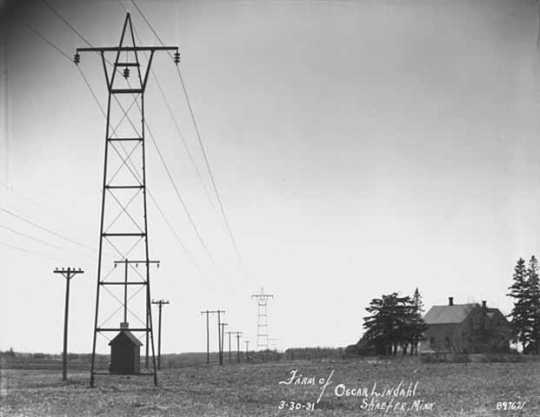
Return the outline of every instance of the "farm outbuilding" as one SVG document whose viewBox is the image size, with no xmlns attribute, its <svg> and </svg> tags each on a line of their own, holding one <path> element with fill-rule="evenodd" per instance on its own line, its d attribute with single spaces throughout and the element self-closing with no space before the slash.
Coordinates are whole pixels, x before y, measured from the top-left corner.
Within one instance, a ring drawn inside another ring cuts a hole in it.
<svg viewBox="0 0 540 417">
<path fill-rule="evenodd" d="M 477 303 L 459 304 L 454 304 L 453 297 L 449 297 L 448 305 L 435 305 L 427 313 L 424 318 L 428 327 L 425 333 L 425 339 L 420 347 L 421 351 L 472 353 L 505 352 L 509 350 L 511 331 L 509 323 L 499 309 L 487 307 L 487 302 L 483 301 L 481 305 Z"/>
<path fill-rule="evenodd" d="M 119 374 L 136 374 L 140 372 L 140 346 L 143 344 L 128 330 L 122 330 L 118 335 L 109 342 L 111 349 L 111 354 L 110 373 Z"/>
</svg>

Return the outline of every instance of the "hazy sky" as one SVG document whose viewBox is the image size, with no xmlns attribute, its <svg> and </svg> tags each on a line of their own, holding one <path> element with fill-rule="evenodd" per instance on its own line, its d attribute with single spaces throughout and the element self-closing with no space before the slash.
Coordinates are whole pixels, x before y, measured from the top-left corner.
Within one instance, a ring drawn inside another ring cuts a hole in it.
<svg viewBox="0 0 540 417">
<path fill-rule="evenodd" d="M 165 43 L 180 46 L 183 75 L 243 262 L 240 268 L 220 217 L 203 190 L 210 187 L 174 64 L 165 54 L 154 60 L 154 67 L 204 179 L 203 187 L 184 149 L 154 80 L 150 78 L 146 101 L 147 119 L 194 219 L 216 262 L 212 265 L 193 232 L 160 163 L 155 148 L 148 145 L 148 185 L 201 269 L 194 268 L 153 205 L 149 205 L 150 253 L 163 264 L 152 276 L 152 296 L 171 300 L 164 312 L 164 350 L 168 352 L 203 350 L 205 345 L 201 309 L 221 307 L 227 310 L 226 321 L 255 343 L 256 306 L 249 296 L 261 286 L 276 295 L 270 306 L 270 332 L 280 348 L 295 346 L 342 346 L 355 342 L 362 333 L 362 318 L 370 298 L 394 291 L 410 295 L 418 285 L 427 307 L 454 297 L 456 303 L 485 300 L 507 313 L 511 305 L 506 295 L 516 258 L 540 254 L 540 73 L 535 0 L 393 0 L 325 2 L 275 1 L 189 2 L 137 0 Z M 2 102 L 1 181 L 0 206 L 92 248 L 97 248 L 104 145 L 104 119 L 77 69 L 27 28 L 28 24 L 70 55 L 83 42 L 39 0 L 8 9 L 7 59 L 2 59 L 2 69 L 8 71 L 8 120 L 6 137 L 5 98 Z M 97 256 L 93 250 L 77 246 L 0 212 L 1 303 L 0 349 L 55 352 L 61 351 L 64 281 L 51 273 L 55 266 L 80 266 L 88 272 L 71 282 L 70 350 L 80 352 L 91 351 Z M 117 43 L 125 13 L 119 0 L 85 2 L 47 0 L 94 44 L 109 45 Z M 106 99 L 104 77 L 97 56 L 83 55 L 81 66 L 104 106 Z M 144 44 L 157 41 L 129 1 L 122 2 L 131 11 L 136 28 Z M 17 234 L 13 230 L 48 242 L 52 247 Z"/>
</svg>

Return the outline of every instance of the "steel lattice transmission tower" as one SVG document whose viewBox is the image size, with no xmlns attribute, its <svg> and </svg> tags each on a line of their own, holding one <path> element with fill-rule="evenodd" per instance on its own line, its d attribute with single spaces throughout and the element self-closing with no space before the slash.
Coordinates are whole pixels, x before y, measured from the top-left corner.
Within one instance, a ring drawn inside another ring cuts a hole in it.
<svg viewBox="0 0 540 417">
<path fill-rule="evenodd" d="M 268 317 L 267 308 L 268 300 L 273 298 L 273 294 L 265 294 L 263 288 L 261 288 L 260 293 L 252 295 L 252 298 L 257 300 L 257 337 L 256 341 L 257 349 L 269 349 L 268 321 Z"/>
<path fill-rule="evenodd" d="M 96 347 L 98 336 L 126 331 L 145 335 L 146 365 L 148 369 L 148 351 L 151 346 L 152 368 L 150 372 L 138 372 L 140 361 L 135 367 L 134 374 L 153 375 L 154 383 L 158 384 L 151 313 L 150 266 L 157 261 L 150 261 L 148 234 L 145 147 L 145 106 L 144 97 L 151 66 L 155 53 L 159 51 L 174 52 L 174 62 L 178 65 L 179 59 L 178 47 L 156 46 L 136 46 L 131 18 L 128 12 L 124 22 L 118 46 L 77 48 L 74 61 L 77 65 L 80 61 L 80 52 L 98 52 L 102 63 L 108 92 L 104 162 L 95 315 L 90 382 L 93 387 L 96 375 L 109 373 L 96 371 Z M 112 252 L 120 265 L 124 263 L 125 268 L 115 268 L 107 262 L 107 253 Z M 128 320 L 138 322 L 137 326 L 129 326 Z M 142 272 L 137 267 L 140 263 L 143 267 Z"/>
</svg>

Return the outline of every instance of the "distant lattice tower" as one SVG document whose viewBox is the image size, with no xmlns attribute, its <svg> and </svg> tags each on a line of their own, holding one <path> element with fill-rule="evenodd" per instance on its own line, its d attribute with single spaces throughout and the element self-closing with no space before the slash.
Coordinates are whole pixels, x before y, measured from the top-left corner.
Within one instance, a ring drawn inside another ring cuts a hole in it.
<svg viewBox="0 0 540 417">
<path fill-rule="evenodd" d="M 257 334 L 256 345 L 257 349 L 269 349 L 268 321 L 267 305 L 269 299 L 273 299 L 273 294 L 264 294 L 264 290 L 261 286 L 260 293 L 252 294 L 252 298 L 257 300 Z"/>
</svg>

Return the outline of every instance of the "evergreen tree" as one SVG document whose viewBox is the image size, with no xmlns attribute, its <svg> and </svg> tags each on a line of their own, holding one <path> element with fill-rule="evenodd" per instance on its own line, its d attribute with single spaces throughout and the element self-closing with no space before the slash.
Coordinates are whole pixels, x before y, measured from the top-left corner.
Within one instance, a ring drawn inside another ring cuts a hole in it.
<svg viewBox="0 0 540 417">
<path fill-rule="evenodd" d="M 427 330 L 427 326 L 422 317 L 422 314 L 424 310 L 422 298 L 418 288 L 416 288 L 411 301 L 411 309 L 410 314 L 408 319 L 410 323 L 409 325 L 410 341 L 411 347 L 410 354 L 418 354 L 418 345 L 420 341 L 423 337 L 423 333 Z"/>
<path fill-rule="evenodd" d="M 535 256 L 532 256 L 529 262 L 527 282 L 525 295 L 526 303 L 528 310 L 527 325 L 529 332 L 530 344 L 526 352 L 540 354 L 540 287 L 538 271 L 538 262 Z"/>
<path fill-rule="evenodd" d="M 421 314 L 424 312 L 424 307 L 421 295 L 419 291 L 418 287 L 416 287 L 412 299 L 417 312 Z"/>
<path fill-rule="evenodd" d="M 516 343 L 521 343 L 524 351 L 531 340 L 530 313 L 528 287 L 528 272 L 524 260 L 520 257 L 514 269 L 513 282 L 509 288 L 510 292 L 506 294 L 514 299 L 514 305 L 509 317 L 511 317 L 511 325 L 513 332 L 513 338 Z"/>
<path fill-rule="evenodd" d="M 371 314 L 364 318 L 364 327 L 367 329 L 363 339 L 367 344 L 373 348 L 377 354 L 384 355 L 396 354 L 400 346 L 404 355 L 406 354 L 408 347 L 411 346 L 411 354 L 421 337 L 426 328 L 426 326 L 418 310 L 417 305 L 411 297 L 399 297 L 397 293 L 391 293 L 380 298 L 376 298 L 371 301 L 370 306 L 365 309 Z"/>
</svg>

